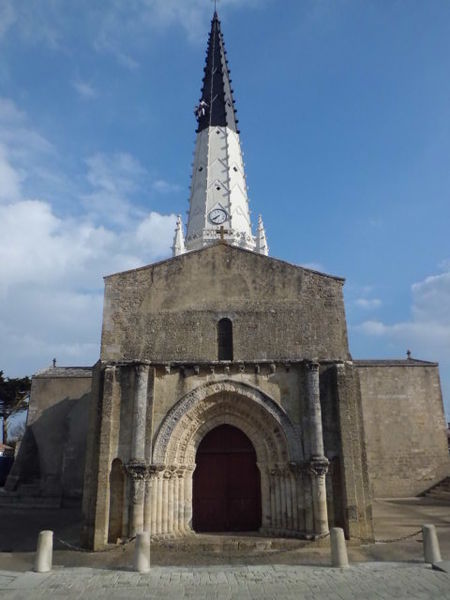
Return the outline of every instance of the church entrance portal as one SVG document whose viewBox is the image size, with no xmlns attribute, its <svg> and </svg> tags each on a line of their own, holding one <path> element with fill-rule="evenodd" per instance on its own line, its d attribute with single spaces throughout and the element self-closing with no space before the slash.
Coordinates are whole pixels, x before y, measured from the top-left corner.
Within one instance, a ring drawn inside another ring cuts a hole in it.
<svg viewBox="0 0 450 600">
<path fill-rule="evenodd" d="M 249 438 L 238 428 L 228 425 L 221 425 L 209 432 L 200 443 L 196 456 L 196 466 L 193 477 L 193 527 L 196 532 L 249 531 L 259 530 L 261 524 L 261 491 L 260 476 L 256 461 L 256 452 Z"/>
</svg>

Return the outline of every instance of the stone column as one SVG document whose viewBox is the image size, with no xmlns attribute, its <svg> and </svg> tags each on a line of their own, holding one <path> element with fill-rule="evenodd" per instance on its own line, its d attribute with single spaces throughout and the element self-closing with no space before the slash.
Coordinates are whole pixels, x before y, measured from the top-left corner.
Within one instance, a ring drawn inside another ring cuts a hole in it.
<svg viewBox="0 0 450 600">
<path fill-rule="evenodd" d="M 146 481 L 148 477 L 148 468 L 145 463 L 129 462 L 125 467 L 130 479 L 130 511 L 129 534 L 131 538 L 144 530 L 144 505 Z"/>
<path fill-rule="evenodd" d="M 319 375 L 319 364 L 316 362 L 310 362 L 307 366 L 307 400 L 309 416 L 310 434 L 310 460 L 309 471 L 311 476 L 311 480 L 314 515 L 314 534 L 319 535 L 324 535 L 329 532 L 326 496 L 326 483 L 325 478 L 328 468 L 328 461 L 324 454 L 324 447 L 320 398 Z"/>
<path fill-rule="evenodd" d="M 151 534 L 152 530 L 151 524 L 152 514 L 152 476 L 149 470 L 149 475 L 145 482 L 145 488 L 144 511 L 144 531 Z"/>
<path fill-rule="evenodd" d="M 186 467 L 185 476 L 184 501 L 185 512 L 184 515 L 184 523 L 186 534 L 192 532 L 192 520 L 193 512 L 192 499 L 193 477 L 193 472 L 195 467 L 188 466 Z"/>
<path fill-rule="evenodd" d="M 145 461 L 146 418 L 147 406 L 147 394 L 149 371 L 148 365 L 141 365 L 135 366 L 135 383 L 133 409 L 132 435 L 131 450 L 131 457 L 132 461 Z"/>
<path fill-rule="evenodd" d="M 130 500 L 129 504 L 130 510 L 129 535 L 132 537 L 144 530 L 144 513 L 146 502 L 146 481 L 149 475 L 145 457 L 147 394 L 149 366 L 140 364 L 135 366 L 135 377 L 132 426 L 131 449 L 131 460 L 126 466 L 126 470 L 130 478 Z M 147 517 L 147 528 L 148 526 L 148 515 Z"/>
<path fill-rule="evenodd" d="M 177 471 L 178 485 L 178 531 L 182 534 L 186 533 L 185 521 L 184 517 L 185 511 L 184 507 L 185 505 L 185 477 L 186 469 L 183 467 L 179 467 Z"/>
</svg>

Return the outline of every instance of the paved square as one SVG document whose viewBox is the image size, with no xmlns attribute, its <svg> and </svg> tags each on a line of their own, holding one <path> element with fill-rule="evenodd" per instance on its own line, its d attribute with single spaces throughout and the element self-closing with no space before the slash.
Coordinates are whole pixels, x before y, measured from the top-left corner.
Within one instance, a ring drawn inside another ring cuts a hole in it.
<svg viewBox="0 0 450 600">
<path fill-rule="evenodd" d="M 321 567 L 282 565 L 249 566 L 167 567 L 153 567 L 149 574 L 143 575 L 129 571 L 83 568 L 57 568 L 50 574 L 0 572 L 0 596 L 10 600 L 60 598 L 67 600 L 79 599 L 106 599 L 137 598 L 177 600 L 186 598 L 232 600 L 281 600 L 285 599 L 322 600 L 371 599 L 375 600 L 450 599 L 450 574 L 433 570 L 428 565 L 405 563 L 361 563 L 344 570 Z"/>
</svg>

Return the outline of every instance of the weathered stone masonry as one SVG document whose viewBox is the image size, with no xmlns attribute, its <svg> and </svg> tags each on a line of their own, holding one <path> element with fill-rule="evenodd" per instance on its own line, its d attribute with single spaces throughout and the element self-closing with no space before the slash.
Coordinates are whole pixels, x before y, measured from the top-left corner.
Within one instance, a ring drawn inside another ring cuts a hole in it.
<svg viewBox="0 0 450 600">
<path fill-rule="evenodd" d="M 330 524 L 345 523 L 347 530 L 364 539 L 372 537 L 370 510 L 354 511 L 353 505 L 345 506 L 339 515 L 333 503 L 339 504 L 334 494 L 342 494 L 344 482 L 333 486 L 328 469 L 327 440 L 323 438 L 320 414 L 319 381 L 319 364 L 307 361 L 291 363 L 243 363 L 239 365 L 222 365 L 215 363 L 192 365 L 117 365 L 104 367 L 106 392 L 114 396 L 114 390 L 120 390 L 129 397 L 120 399 L 123 404 L 136 406 L 136 399 L 142 391 L 142 374 L 148 371 L 147 407 L 140 403 L 142 417 L 146 411 L 147 433 L 153 432 L 150 443 L 147 437 L 144 457 L 133 458 L 136 437 L 142 422 L 133 414 L 134 428 L 126 432 L 119 427 L 113 430 L 110 423 L 116 423 L 113 412 L 109 412 L 110 422 L 102 428 L 109 433 L 109 458 L 100 457 L 109 467 L 98 471 L 97 482 L 87 479 L 84 511 L 89 512 L 89 499 L 96 508 L 95 528 L 86 521 L 84 543 L 100 550 L 110 539 L 108 532 L 110 519 L 108 498 L 110 494 L 108 469 L 119 458 L 126 474 L 127 483 L 122 510 L 122 537 L 129 537 L 142 528 L 157 536 L 174 536 L 192 533 L 192 477 L 195 467 L 195 455 L 198 445 L 208 431 L 221 424 L 229 424 L 240 428 L 250 439 L 255 447 L 261 479 L 262 505 L 262 532 L 273 535 L 313 538 L 326 534 Z M 175 380 L 183 387 L 191 379 L 192 389 L 174 401 L 172 408 L 159 421 L 157 429 L 152 430 L 148 407 L 153 407 L 153 414 L 158 415 L 158 393 L 171 387 Z M 264 388 L 287 386 L 298 383 L 295 414 L 289 415 L 284 407 L 268 395 Z M 358 457 L 352 469 L 353 475 L 362 479 L 363 466 Z M 113 372 L 116 386 L 107 385 Z M 134 390 L 123 383 L 134 379 Z M 338 447 L 341 441 L 336 438 L 330 446 Z M 336 459 L 332 450 L 330 460 Z M 333 516 L 329 518 L 328 505 Z M 353 487 L 356 482 L 346 482 Z"/>
</svg>

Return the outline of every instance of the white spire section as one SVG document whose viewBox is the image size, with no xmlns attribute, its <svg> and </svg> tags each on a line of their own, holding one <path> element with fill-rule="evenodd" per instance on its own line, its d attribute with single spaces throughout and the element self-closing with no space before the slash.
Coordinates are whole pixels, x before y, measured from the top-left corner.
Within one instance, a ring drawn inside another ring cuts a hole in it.
<svg viewBox="0 0 450 600">
<path fill-rule="evenodd" d="M 261 215 L 259 215 L 258 220 L 258 229 L 256 239 L 256 252 L 267 256 L 269 252 L 269 247 L 268 247 L 266 235 Z"/>
<path fill-rule="evenodd" d="M 176 225 L 174 239 L 172 249 L 172 254 L 174 257 L 186 252 L 185 242 L 184 237 L 183 230 L 183 226 L 181 216 L 182 215 L 178 215 Z"/>
<path fill-rule="evenodd" d="M 251 250 L 255 250 L 255 240 L 252 234 L 247 192 L 242 155 L 238 133 L 225 126 L 216 126 L 206 128 L 198 134 L 194 160 L 186 243 L 187 250 L 197 250 L 218 240 L 218 229 L 223 226 L 225 231 L 224 237 L 229 243 Z"/>
</svg>

